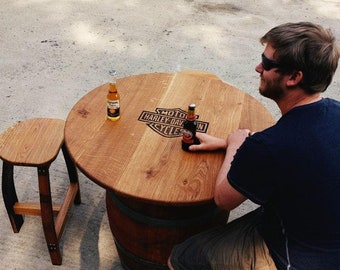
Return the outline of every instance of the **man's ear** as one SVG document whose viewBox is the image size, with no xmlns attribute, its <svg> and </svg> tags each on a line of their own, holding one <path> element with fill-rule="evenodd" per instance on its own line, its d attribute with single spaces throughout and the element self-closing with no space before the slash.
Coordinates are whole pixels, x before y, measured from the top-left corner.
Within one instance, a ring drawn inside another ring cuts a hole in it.
<svg viewBox="0 0 340 270">
<path fill-rule="evenodd" d="M 292 87 L 296 86 L 302 81 L 303 77 L 303 72 L 301 71 L 295 71 L 291 74 L 287 76 L 289 76 L 289 78 L 286 83 L 287 85 L 287 87 Z"/>
</svg>

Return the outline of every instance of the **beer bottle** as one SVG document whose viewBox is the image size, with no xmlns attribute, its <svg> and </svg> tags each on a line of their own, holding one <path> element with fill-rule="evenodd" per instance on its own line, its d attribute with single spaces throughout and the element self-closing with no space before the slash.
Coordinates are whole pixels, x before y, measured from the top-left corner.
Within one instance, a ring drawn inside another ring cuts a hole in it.
<svg viewBox="0 0 340 270">
<path fill-rule="evenodd" d="M 183 124 L 182 146 L 183 151 L 189 151 L 189 146 L 195 143 L 196 139 L 196 134 L 197 124 L 195 112 L 195 104 L 190 104 L 188 107 L 188 112 L 185 120 Z"/>
<path fill-rule="evenodd" d="M 115 70 L 110 70 L 109 72 L 110 78 L 108 86 L 107 103 L 107 118 L 113 121 L 119 120 L 120 116 L 120 96 L 117 90 L 116 84 L 117 74 Z"/>
</svg>

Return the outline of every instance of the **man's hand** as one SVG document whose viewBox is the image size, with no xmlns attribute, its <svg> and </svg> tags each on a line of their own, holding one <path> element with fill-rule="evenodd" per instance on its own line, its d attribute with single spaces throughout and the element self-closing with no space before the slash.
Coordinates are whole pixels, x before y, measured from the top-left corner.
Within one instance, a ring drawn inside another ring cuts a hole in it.
<svg viewBox="0 0 340 270">
<path fill-rule="evenodd" d="M 203 133 L 196 133 L 196 138 L 199 140 L 200 144 L 194 144 L 189 147 L 190 152 L 191 151 L 211 151 L 223 149 L 230 148 L 238 149 L 242 144 L 246 138 L 247 137 L 253 134 L 254 133 L 251 133 L 249 129 L 239 129 L 229 135 L 227 139 L 224 139 L 216 137 Z"/>
<path fill-rule="evenodd" d="M 227 143 L 228 142 L 224 139 L 219 138 L 203 133 L 196 133 L 196 138 L 199 140 L 200 144 L 195 144 L 190 146 L 189 149 L 191 151 L 211 151 L 221 149 L 226 149 Z"/>
</svg>

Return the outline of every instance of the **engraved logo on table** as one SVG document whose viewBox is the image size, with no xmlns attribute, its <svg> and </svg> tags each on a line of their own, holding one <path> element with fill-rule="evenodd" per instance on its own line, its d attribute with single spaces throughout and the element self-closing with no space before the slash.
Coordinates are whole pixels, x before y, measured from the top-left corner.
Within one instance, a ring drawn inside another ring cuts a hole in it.
<svg viewBox="0 0 340 270">
<path fill-rule="evenodd" d="M 182 127 L 186 117 L 187 112 L 179 108 L 168 109 L 166 108 L 156 108 L 155 112 L 147 111 L 142 111 L 138 119 L 139 121 L 146 122 L 149 127 L 154 131 L 164 137 L 170 138 L 181 137 L 182 135 Z M 197 120 L 197 132 L 206 133 L 208 128 L 209 124 L 208 122 L 202 121 Z M 199 115 L 195 116 L 198 120 Z"/>
</svg>

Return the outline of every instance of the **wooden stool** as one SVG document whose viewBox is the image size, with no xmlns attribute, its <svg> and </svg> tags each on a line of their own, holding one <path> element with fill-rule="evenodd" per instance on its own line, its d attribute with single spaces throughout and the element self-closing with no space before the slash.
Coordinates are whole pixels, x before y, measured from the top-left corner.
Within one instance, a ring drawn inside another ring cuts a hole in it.
<svg viewBox="0 0 340 270">
<path fill-rule="evenodd" d="M 62 259 L 59 247 L 59 243 L 66 221 L 68 212 L 72 203 L 79 204 L 81 203 L 77 170 L 70 157 L 64 142 L 64 121 L 57 119 L 38 118 L 21 122 L 11 127 L 0 135 L 0 156 L 3 161 L 2 184 L 2 188 L 4 203 L 14 232 L 18 233 L 24 221 L 23 215 L 40 215 L 42 219 L 42 223 L 45 236 L 52 263 L 55 265 L 61 265 Z M 40 199 L 40 203 L 28 203 L 18 202 L 17 196 L 14 183 L 14 165 L 19 166 L 24 166 L 37 167 Z M 61 205 L 52 205 L 49 171 L 50 164 L 56 159 L 61 147 L 70 179 L 70 184 L 64 199 Z M 54 223 L 54 215 L 56 215 L 56 219 Z"/>
</svg>

